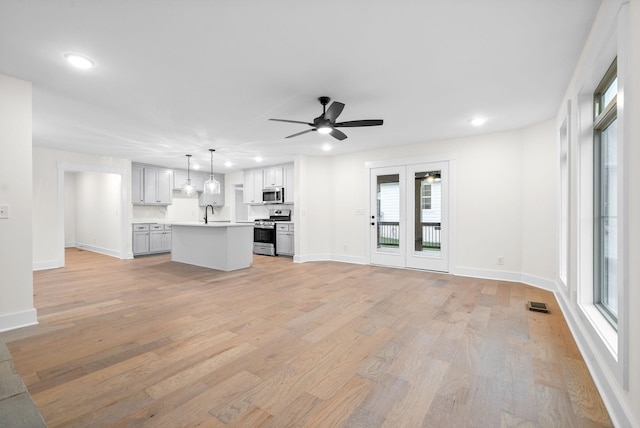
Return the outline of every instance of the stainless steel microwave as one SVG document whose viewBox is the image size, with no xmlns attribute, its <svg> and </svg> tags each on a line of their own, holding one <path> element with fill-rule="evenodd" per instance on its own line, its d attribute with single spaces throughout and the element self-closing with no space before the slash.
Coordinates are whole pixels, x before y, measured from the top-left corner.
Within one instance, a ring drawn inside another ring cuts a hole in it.
<svg viewBox="0 0 640 428">
<path fill-rule="evenodd" d="M 262 199 L 264 204 L 280 204 L 284 203 L 284 188 L 270 188 L 268 189 L 264 189 L 262 193 Z"/>
</svg>

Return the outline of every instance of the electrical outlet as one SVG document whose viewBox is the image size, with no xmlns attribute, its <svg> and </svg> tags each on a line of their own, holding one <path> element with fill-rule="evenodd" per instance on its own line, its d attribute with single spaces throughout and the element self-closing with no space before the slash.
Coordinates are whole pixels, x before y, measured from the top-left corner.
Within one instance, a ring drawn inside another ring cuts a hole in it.
<svg viewBox="0 0 640 428">
<path fill-rule="evenodd" d="M 9 217 L 9 206 L 7 205 L 0 205 L 0 219 L 8 219 Z"/>
<path fill-rule="evenodd" d="M 500 265 L 504 265 L 504 258 L 503 256 L 499 256 L 498 258 L 497 256 L 497 264 Z"/>
</svg>

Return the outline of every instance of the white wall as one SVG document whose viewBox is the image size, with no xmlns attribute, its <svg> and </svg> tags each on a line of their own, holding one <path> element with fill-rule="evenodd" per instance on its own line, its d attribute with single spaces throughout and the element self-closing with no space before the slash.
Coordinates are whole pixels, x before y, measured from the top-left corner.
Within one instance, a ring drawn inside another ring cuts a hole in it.
<svg viewBox="0 0 640 428">
<path fill-rule="evenodd" d="M 33 303 L 33 279 L 31 267 L 32 259 L 32 209 L 33 205 L 31 156 L 32 150 L 32 87 L 31 83 L 0 74 L 0 147 L 2 154 L 0 158 L 0 204 L 9 206 L 9 219 L 0 219 L 0 266 L 0 331 L 37 323 L 37 315 Z"/>
<path fill-rule="evenodd" d="M 99 173 L 108 174 L 120 174 L 122 178 L 119 205 L 123 207 L 120 214 L 121 225 L 118 233 L 122 236 L 131 235 L 131 164 L 129 160 L 55 150 L 37 147 L 33 147 L 33 261 L 33 269 L 44 269 L 64 266 L 64 204 L 65 172 Z M 123 239 L 120 244 L 119 254 L 124 254 L 123 258 L 130 257 L 131 253 L 131 239 Z"/>
<path fill-rule="evenodd" d="M 366 162 L 456 153 L 456 195 L 457 217 L 454 224 L 455 236 L 452 272 L 459 274 L 528 281 L 546 287 L 553 283 L 555 272 L 556 197 L 555 188 L 555 134 L 554 121 L 550 120 L 526 129 L 459 139 L 402 146 L 327 158 L 302 158 L 297 161 L 296 168 L 302 176 L 297 186 L 300 190 L 300 201 L 296 200 L 296 209 L 301 210 L 297 222 L 296 239 L 300 239 L 296 252 L 296 261 L 316 260 L 320 254 L 328 254 L 332 259 L 364 263 L 368 262 L 366 249 L 368 189 Z M 536 261 L 523 261 L 523 254 L 535 255 Z M 504 265 L 497 265 L 497 257 L 504 257 Z M 536 174 L 547 174 L 543 179 L 535 179 Z"/>
<path fill-rule="evenodd" d="M 557 219 L 558 213 L 557 206 L 557 192 L 558 170 L 557 150 L 554 139 L 556 132 L 554 121 L 547 121 L 537 126 L 533 126 L 523 133 L 522 172 L 523 177 L 522 192 L 523 197 L 522 216 L 523 220 L 522 239 L 522 272 L 552 281 L 556 276 L 557 268 Z M 533 279 L 531 282 L 540 282 Z"/>
<path fill-rule="evenodd" d="M 603 2 L 559 110 L 556 120 L 558 130 L 567 113 L 567 103 L 571 104 L 569 146 L 570 152 L 569 255 L 568 288 L 559 285 L 557 296 L 573 333 L 616 426 L 640 427 L 640 336 L 636 330 L 640 323 L 640 311 L 635 309 L 640 305 L 640 218 L 640 194 L 637 184 L 640 180 L 640 54 L 640 1 L 611 0 Z M 592 286 L 591 233 L 593 227 L 592 192 L 592 107 L 594 90 L 616 56 L 618 67 L 618 118 L 619 170 L 621 174 L 618 180 L 622 203 L 618 210 L 620 247 L 619 245 L 619 312 L 617 333 L 592 305 Z"/>
<path fill-rule="evenodd" d="M 77 172 L 75 179 L 75 213 L 69 213 L 65 212 L 65 223 L 68 214 L 76 218 L 76 246 L 109 255 L 118 257 L 123 239 L 127 240 L 129 236 L 122 236 L 120 232 L 121 218 L 120 206 L 121 194 L 121 176 L 116 174 L 89 172 Z"/>
</svg>

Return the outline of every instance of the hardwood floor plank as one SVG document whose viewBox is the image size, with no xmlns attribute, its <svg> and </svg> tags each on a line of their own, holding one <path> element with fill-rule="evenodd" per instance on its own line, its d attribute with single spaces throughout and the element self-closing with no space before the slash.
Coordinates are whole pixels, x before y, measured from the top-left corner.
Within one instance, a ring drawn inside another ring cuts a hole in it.
<svg viewBox="0 0 640 428">
<path fill-rule="evenodd" d="M 1 333 L 18 370 L 49 427 L 123 426 L 176 427 L 182 426 L 347 427 L 533 426 L 610 427 L 612 423 L 552 293 L 522 284 L 408 270 L 333 262 L 293 263 L 288 258 L 256 256 L 252 267 L 229 273 L 172 262 L 168 254 L 121 260 L 77 249 L 67 249 L 65 268 L 34 272 L 34 300 L 40 317 L 38 325 Z M 527 300 L 546 301 L 552 310 L 548 315 L 526 310 Z"/>
</svg>

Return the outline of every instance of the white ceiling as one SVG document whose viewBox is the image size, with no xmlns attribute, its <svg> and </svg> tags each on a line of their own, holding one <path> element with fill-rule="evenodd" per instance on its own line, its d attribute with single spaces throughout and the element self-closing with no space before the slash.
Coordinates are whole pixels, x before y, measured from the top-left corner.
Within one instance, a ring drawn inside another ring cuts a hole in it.
<svg viewBox="0 0 640 428">
<path fill-rule="evenodd" d="M 293 160 L 296 154 L 326 156 L 389 146 L 436 140 L 520 128 L 555 116 L 601 0 L 333 0 L 239 0 L 0 0 L 0 73 L 33 82 L 33 144 L 37 146 L 118 157 L 170 167 L 186 167 L 186 153 L 208 170 L 209 148 L 216 148 L 215 171 L 225 172 L 222 162 L 230 159 L 235 169 L 255 166 L 254 156 L 263 156 L 263 165 Z M 312 132 L 290 140 L 283 137 L 306 129 L 304 125 L 267 121 L 270 117 L 310 121 L 323 111 L 316 98 L 323 94 L 347 104 L 339 120 L 384 119 L 383 127 L 343 128 L 348 137 L 344 142 Z M 94 59 L 98 65 L 90 71 L 74 70 L 61 56 L 67 51 L 83 53 Z M 487 117 L 486 125 L 477 129 L 467 123 L 475 114 Z M 334 147 L 327 153 L 320 148 L 327 142 Z"/>
</svg>

